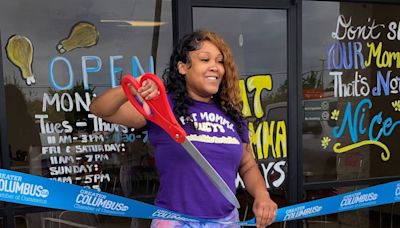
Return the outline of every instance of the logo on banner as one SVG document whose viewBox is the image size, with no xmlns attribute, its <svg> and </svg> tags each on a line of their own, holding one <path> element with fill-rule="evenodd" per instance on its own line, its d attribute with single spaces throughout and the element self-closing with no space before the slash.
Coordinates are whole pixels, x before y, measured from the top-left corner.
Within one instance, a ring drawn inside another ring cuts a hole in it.
<svg viewBox="0 0 400 228">
<path fill-rule="evenodd" d="M 28 202 L 34 202 L 44 204 L 48 203 L 46 199 L 49 195 L 49 190 L 46 189 L 41 185 L 24 182 L 22 176 L 5 174 L 0 174 L 0 194 L 4 197 L 11 199 L 20 200 Z"/>
<path fill-rule="evenodd" d="M 319 213 L 322 209 L 323 207 L 318 205 L 316 206 L 306 208 L 305 206 L 302 206 L 291 209 L 286 210 L 286 214 L 283 220 L 296 219 L 301 217 L 310 216 Z"/>
<path fill-rule="evenodd" d="M 152 213 L 152 217 L 153 216 L 160 219 L 171 219 L 180 221 L 193 222 L 199 222 L 196 220 L 192 219 L 183 217 L 180 215 L 179 214 L 164 210 L 159 209 Z"/>
<path fill-rule="evenodd" d="M 395 198 L 396 200 L 400 200 L 400 184 L 398 184 L 396 185 L 395 194 Z"/>
<path fill-rule="evenodd" d="M 348 209 L 348 208 L 357 207 L 363 206 L 369 204 L 375 204 L 379 196 L 377 193 L 373 192 L 363 194 L 360 192 L 358 192 L 356 193 L 344 196 L 341 201 L 339 210 Z"/>
<path fill-rule="evenodd" d="M 122 214 L 130 208 L 122 203 L 121 203 L 107 199 L 107 195 L 101 193 L 84 190 L 80 190 L 80 191 L 76 198 L 74 206 L 75 208 L 80 209 L 97 212 L 109 213 L 118 214 Z"/>
</svg>

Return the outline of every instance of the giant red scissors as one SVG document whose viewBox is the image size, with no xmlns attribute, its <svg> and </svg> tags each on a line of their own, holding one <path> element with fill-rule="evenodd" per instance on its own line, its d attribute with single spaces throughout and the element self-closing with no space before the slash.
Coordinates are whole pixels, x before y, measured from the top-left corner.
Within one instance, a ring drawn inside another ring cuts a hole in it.
<svg viewBox="0 0 400 228">
<path fill-rule="evenodd" d="M 146 73 L 140 77 L 140 81 L 135 80 L 131 75 L 127 75 L 122 78 L 121 84 L 124 91 L 129 100 L 133 105 L 146 119 L 151 121 L 165 130 L 174 140 L 182 145 L 189 154 L 201 168 L 213 183 L 229 202 L 237 208 L 241 207 L 235 195 L 222 178 L 192 143 L 186 137 L 186 133 L 177 121 L 171 109 L 163 82 L 154 74 Z M 141 87 L 142 83 L 148 79 L 154 81 L 158 88 L 160 93 L 160 95 L 150 100 L 145 101 L 138 94 L 137 96 L 140 102 L 147 104 L 150 109 L 150 113 L 147 112 L 135 97 L 129 86 L 132 86 L 136 91 Z"/>
</svg>

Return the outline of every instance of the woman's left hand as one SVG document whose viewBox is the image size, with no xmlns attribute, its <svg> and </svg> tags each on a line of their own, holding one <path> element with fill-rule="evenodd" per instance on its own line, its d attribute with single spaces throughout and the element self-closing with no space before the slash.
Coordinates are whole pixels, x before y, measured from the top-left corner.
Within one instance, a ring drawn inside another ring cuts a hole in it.
<svg viewBox="0 0 400 228">
<path fill-rule="evenodd" d="M 259 227 L 265 227 L 273 223 L 275 219 L 277 212 L 277 204 L 273 201 L 271 199 L 268 192 L 266 191 L 259 194 L 254 197 L 253 210 L 254 213 L 256 218 L 256 226 Z"/>
</svg>

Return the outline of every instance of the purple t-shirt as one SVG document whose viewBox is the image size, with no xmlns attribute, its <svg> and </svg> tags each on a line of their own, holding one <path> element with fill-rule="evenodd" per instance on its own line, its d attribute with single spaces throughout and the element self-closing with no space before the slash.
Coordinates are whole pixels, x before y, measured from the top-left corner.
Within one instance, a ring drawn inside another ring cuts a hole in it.
<svg viewBox="0 0 400 228">
<path fill-rule="evenodd" d="M 155 203 L 158 206 L 194 216 L 205 218 L 220 218 L 229 215 L 234 208 L 224 197 L 180 144 L 174 141 L 164 130 L 148 120 L 149 141 L 155 148 L 155 158 L 156 164 L 160 177 L 160 188 Z M 187 137 L 197 148 L 225 181 L 233 192 L 236 193 L 235 182 L 236 176 L 242 156 L 243 150 L 242 140 L 237 131 L 233 120 L 223 113 L 218 106 L 213 103 L 207 103 L 195 101 L 189 110 L 198 129 L 197 132 L 190 124 L 186 123 L 183 127 L 187 133 Z M 248 143 L 248 134 L 247 125 L 245 125 L 244 132 L 243 143 Z"/>
</svg>

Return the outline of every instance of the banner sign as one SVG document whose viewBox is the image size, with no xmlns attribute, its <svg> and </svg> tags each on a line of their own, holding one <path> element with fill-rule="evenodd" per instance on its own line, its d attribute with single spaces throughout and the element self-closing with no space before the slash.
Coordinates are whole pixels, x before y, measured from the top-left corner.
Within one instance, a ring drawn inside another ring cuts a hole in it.
<svg viewBox="0 0 400 228">
<path fill-rule="evenodd" d="M 51 180 L 46 178 L 4 169 L 0 169 L 0 200 L 8 202 L 50 208 L 114 216 L 149 219 L 161 219 L 203 223 L 204 222 L 215 222 L 186 215 L 131 199 L 74 185 Z M 375 186 L 352 192 L 322 199 L 290 206 L 278 209 L 277 216 L 275 222 L 287 221 L 291 220 L 302 219 L 346 211 L 398 202 L 400 201 L 400 180 Z M 255 218 L 237 223 L 241 225 L 255 226 Z"/>
</svg>

